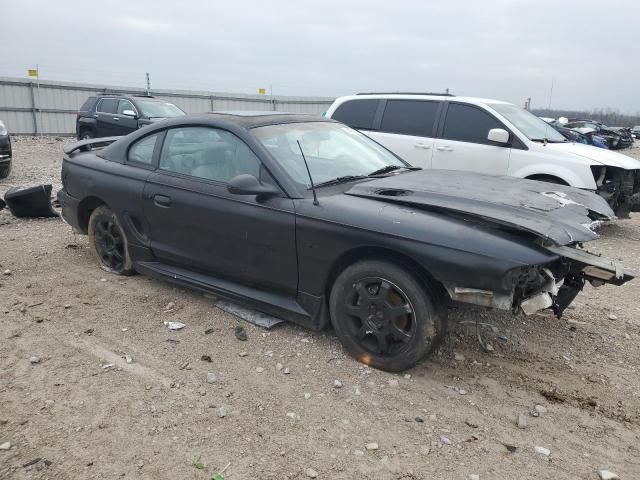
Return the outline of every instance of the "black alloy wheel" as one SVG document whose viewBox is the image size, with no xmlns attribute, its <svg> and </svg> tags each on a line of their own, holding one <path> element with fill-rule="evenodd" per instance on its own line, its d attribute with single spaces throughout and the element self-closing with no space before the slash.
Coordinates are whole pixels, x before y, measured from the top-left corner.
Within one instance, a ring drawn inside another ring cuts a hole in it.
<svg viewBox="0 0 640 480">
<path fill-rule="evenodd" d="M 123 275 L 128 275 L 133 273 L 133 267 L 128 253 L 126 237 L 113 211 L 104 205 L 95 209 L 92 213 L 89 222 L 89 239 L 92 246 L 94 255 L 102 268 L 113 273 Z"/>
<path fill-rule="evenodd" d="M 384 370 L 400 371 L 413 366 L 436 346 L 446 329 L 446 312 L 442 298 L 428 282 L 407 269 L 384 260 L 368 260 L 351 265 L 340 274 L 334 283 L 330 298 L 330 309 L 332 325 L 345 348 L 355 357 L 364 363 Z"/>
</svg>

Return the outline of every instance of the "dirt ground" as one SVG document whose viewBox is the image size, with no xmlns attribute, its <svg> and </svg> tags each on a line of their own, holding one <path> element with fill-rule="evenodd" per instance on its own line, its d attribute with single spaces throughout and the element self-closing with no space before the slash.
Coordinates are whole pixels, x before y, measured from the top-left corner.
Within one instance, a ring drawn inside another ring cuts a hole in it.
<svg viewBox="0 0 640 480">
<path fill-rule="evenodd" d="M 93 262 L 85 236 L 76 236 L 60 219 L 18 220 L 0 211 L 0 273 L 0 307 L 0 479 L 208 479 L 222 470 L 225 479 L 355 479 L 502 479 L 598 479 L 598 470 L 607 469 L 628 480 L 640 477 L 640 280 L 621 287 L 586 288 L 560 321 L 547 314 L 527 317 L 471 308 L 450 310 L 450 333 L 437 354 L 405 374 L 394 375 L 367 368 L 346 355 L 331 330 L 317 334 L 287 323 L 268 331 L 249 324 L 216 308 L 211 298 L 142 276 L 122 278 L 101 271 Z M 51 181 L 58 190 L 62 145 L 70 139 L 16 138 L 13 174 L 0 183 L 0 195 L 11 186 Z M 589 249 L 623 261 L 626 266 L 640 272 L 640 214 L 602 229 L 602 236 Z M 495 327 L 483 332 L 496 351 L 484 354 L 474 336 L 476 318 Z M 173 333 L 162 324 L 167 320 L 184 322 L 186 328 Z M 244 325 L 249 340 L 239 342 L 233 333 L 236 325 Z M 192 464 L 195 454 L 206 467 L 199 469 Z M 550 450 L 549 456 L 536 452 L 536 446 Z M 547 410 L 534 417 L 536 404 Z M 625 152 L 640 157 L 640 148 Z M 215 382 L 207 382 L 208 373 L 215 373 Z"/>
</svg>

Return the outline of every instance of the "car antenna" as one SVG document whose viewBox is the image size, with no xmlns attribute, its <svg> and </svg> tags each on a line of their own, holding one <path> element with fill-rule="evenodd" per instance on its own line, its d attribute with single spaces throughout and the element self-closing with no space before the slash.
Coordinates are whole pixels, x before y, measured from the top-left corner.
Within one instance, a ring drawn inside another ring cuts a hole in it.
<svg viewBox="0 0 640 480">
<path fill-rule="evenodd" d="M 317 197 L 315 188 L 312 177 L 310 173 L 309 167 L 305 156 L 299 140 L 297 140 L 297 143 L 299 147 L 306 168 L 310 181 L 314 199 L 313 204 L 317 206 L 319 203 Z"/>
</svg>

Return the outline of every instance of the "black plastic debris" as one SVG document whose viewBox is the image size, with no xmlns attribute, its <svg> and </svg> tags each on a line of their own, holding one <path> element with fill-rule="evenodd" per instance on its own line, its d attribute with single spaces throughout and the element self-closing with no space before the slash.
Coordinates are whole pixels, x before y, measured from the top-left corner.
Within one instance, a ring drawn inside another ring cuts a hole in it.
<svg viewBox="0 0 640 480">
<path fill-rule="evenodd" d="M 6 206 L 6 202 L 2 199 L 0 197 L 0 210 L 4 209 Z"/>
<path fill-rule="evenodd" d="M 51 198 L 52 184 L 29 187 L 13 187 L 8 190 L 3 198 L 7 206 L 14 216 L 21 218 L 28 218 L 57 217 L 58 215 L 53 209 L 51 203 Z"/>
</svg>

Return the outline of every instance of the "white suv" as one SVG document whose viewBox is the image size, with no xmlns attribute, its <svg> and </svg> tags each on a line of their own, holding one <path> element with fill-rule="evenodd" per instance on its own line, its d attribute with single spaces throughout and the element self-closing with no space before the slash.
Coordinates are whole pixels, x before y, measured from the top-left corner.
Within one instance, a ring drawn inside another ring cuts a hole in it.
<svg viewBox="0 0 640 480">
<path fill-rule="evenodd" d="M 619 217 L 628 217 L 629 211 L 640 211 L 640 161 L 619 153 L 568 141 L 551 126 L 525 109 L 502 101 L 437 94 L 363 94 L 337 98 L 325 115 L 361 131 L 413 165 L 425 168 L 474 171 L 489 174 L 514 176 L 563 184 L 596 191 L 606 199 Z"/>
</svg>

